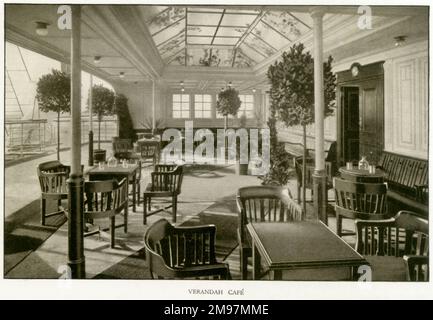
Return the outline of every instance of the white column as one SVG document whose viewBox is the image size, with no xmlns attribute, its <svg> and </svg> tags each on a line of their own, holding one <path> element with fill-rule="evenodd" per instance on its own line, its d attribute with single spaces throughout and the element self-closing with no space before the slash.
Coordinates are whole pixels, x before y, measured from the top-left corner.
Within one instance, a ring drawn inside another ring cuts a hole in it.
<svg viewBox="0 0 433 320">
<path fill-rule="evenodd" d="M 152 80 L 152 133 L 156 132 L 155 131 L 155 126 L 156 122 L 155 115 L 155 80 Z"/>
<path fill-rule="evenodd" d="M 89 131 L 93 131 L 93 112 L 92 108 L 93 104 L 93 94 L 92 90 L 93 86 L 93 76 L 94 75 L 90 74 L 90 86 L 88 99 L 89 101 Z"/>
<path fill-rule="evenodd" d="M 72 141 L 71 146 L 71 174 L 79 175 L 81 172 L 81 24 L 81 10 L 80 6 L 73 6 L 72 23 L 71 58 L 71 137 Z"/>
<path fill-rule="evenodd" d="M 313 24 L 313 37 L 314 45 L 313 43 L 314 55 L 314 97 L 315 119 L 315 170 L 320 171 L 325 170 L 324 151 L 324 98 L 323 81 L 324 83 L 323 74 L 323 24 L 322 20 L 324 11 L 318 10 L 312 12 Z"/>
</svg>

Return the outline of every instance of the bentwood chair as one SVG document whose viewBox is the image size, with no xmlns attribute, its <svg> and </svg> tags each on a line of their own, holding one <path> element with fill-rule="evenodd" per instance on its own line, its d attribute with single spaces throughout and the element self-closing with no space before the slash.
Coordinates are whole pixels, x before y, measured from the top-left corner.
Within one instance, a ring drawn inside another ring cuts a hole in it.
<svg viewBox="0 0 433 320">
<path fill-rule="evenodd" d="M 209 225 L 186 227 L 176 227 L 172 225 L 165 219 L 161 219 L 150 226 L 147 230 L 144 237 L 144 242 L 149 271 L 152 279 L 158 278 L 179 279 L 192 279 L 196 278 L 205 279 L 230 279 L 229 265 L 217 262 L 215 254 L 215 241 L 216 227 L 213 225 Z"/>
<path fill-rule="evenodd" d="M 252 257 L 252 245 L 251 240 L 246 229 L 246 225 L 251 222 L 284 222 L 305 220 L 305 216 L 299 204 L 294 201 L 288 193 L 288 190 L 282 187 L 274 186 L 251 186 L 238 189 L 237 197 L 238 217 L 238 239 L 240 250 L 240 271 L 243 279 L 247 279 L 247 273 L 248 257 Z"/>
<path fill-rule="evenodd" d="M 160 164 L 155 166 L 155 170 L 151 174 L 151 183 L 148 184 L 143 195 L 143 206 L 144 210 L 143 219 L 143 224 L 147 224 L 147 217 L 162 211 L 171 207 L 172 209 L 172 214 L 173 222 L 176 222 L 177 208 L 177 198 L 181 191 L 183 176 L 183 166 L 169 165 L 164 165 Z M 153 198 L 171 198 L 171 205 L 151 212 L 151 202 Z"/>
<path fill-rule="evenodd" d="M 110 244 L 113 249 L 115 246 L 115 228 L 123 226 L 125 234 L 127 231 L 128 216 L 127 195 L 127 183 L 126 178 L 119 182 L 113 179 L 114 180 L 96 181 L 89 181 L 84 183 L 85 205 L 84 216 L 85 220 L 92 225 L 94 224 L 94 219 L 108 218 L 110 222 Z M 116 226 L 114 217 L 122 212 L 124 211 L 123 219 L 124 221 L 123 225 Z M 86 230 L 84 235 L 87 236 L 100 232 L 102 230 L 98 227 L 97 229 L 92 231 Z"/>
<path fill-rule="evenodd" d="M 342 232 L 342 218 L 372 220 L 379 220 L 388 218 L 386 197 L 387 191 L 387 187 L 386 183 L 357 183 L 339 178 L 334 178 L 333 185 L 334 185 L 335 193 L 336 226 L 337 236 L 345 236 L 354 235 L 354 232 Z"/>
<path fill-rule="evenodd" d="M 68 192 L 67 179 L 69 178 L 70 170 L 70 166 L 63 165 L 63 164 L 56 160 L 54 161 L 45 162 L 38 165 L 37 170 L 41 191 L 41 224 L 45 225 L 47 216 L 48 217 L 65 213 L 60 209 L 62 200 L 68 198 Z M 47 213 L 47 201 L 57 201 L 58 211 Z"/>
<path fill-rule="evenodd" d="M 357 236 L 356 245 L 356 250 L 365 257 L 372 267 L 373 279 L 379 280 L 392 279 L 393 273 L 400 272 L 400 280 L 419 281 L 428 281 L 428 258 L 429 252 L 428 229 L 428 221 L 417 214 L 409 211 L 400 211 L 395 217 L 388 219 L 375 221 L 367 220 L 356 220 L 355 223 Z"/>
</svg>

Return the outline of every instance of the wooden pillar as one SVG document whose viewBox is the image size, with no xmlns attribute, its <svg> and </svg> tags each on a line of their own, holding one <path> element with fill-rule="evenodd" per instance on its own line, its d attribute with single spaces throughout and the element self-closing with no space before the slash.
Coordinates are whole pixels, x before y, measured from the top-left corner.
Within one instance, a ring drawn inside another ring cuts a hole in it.
<svg viewBox="0 0 433 320">
<path fill-rule="evenodd" d="M 80 279 L 85 278 L 85 268 L 84 245 L 83 233 L 84 227 L 83 211 L 84 207 L 83 197 L 84 181 L 81 166 L 81 27 L 81 5 L 72 5 L 72 25 L 71 48 L 71 133 L 72 140 L 71 147 L 71 173 L 68 182 L 68 210 L 69 214 L 68 219 L 68 265 L 70 268 L 72 279 Z"/>
<path fill-rule="evenodd" d="M 88 164 L 89 166 L 93 166 L 93 117 L 93 109 L 92 111 L 93 103 L 93 76 L 94 75 L 90 74 L 90 86 L 88 99 L 89 101 L 89 133 L 88 144 L 89 142 L 88 151 Z"/>
<path fill-rule="evenodd" d="M 314 210 L 317 218 L 327 223 L 327 216 L 326 211 L 327 201 L 326 178 L 324 151 L 324 94 L 323 63 L 323 17 L 324 13 L 322 8 L 315 8 L 311 13 L 313 20 L 313 43 L 314 65 L 314 96 L 315 118 L 315 168 L 313 176 L 314 204 Z"/>
</svg>

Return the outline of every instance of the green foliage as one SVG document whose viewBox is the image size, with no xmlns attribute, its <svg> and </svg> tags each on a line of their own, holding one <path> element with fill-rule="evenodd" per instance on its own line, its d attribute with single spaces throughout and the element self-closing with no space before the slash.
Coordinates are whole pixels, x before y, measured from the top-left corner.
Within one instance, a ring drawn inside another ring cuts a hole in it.
<svg viewBox="0 0 433 320">
<path fill-rule="evenodd" d="M 50 111 L 58 113 L 65 113 L 70 112 L 70 95 L 71 91 L 70 82 L 70 76 L 64 72 L 59 71 L 53 69 L 51 73 L 42 76 L 38 81 L 37 85 L 36 98 L 38 102 L 40 110 L 43 112 L 48 112 Z"/>
<path fill-rule="evenodd" d="M 293 45 L 288 52 L 284 52 L 281 61 L 275 63 L 269 67 L 267 75 L 271 84 L 271 89 L 270 94 L 272 101 L 272 106 L 277 112 L 279 119 L 283 121 L 287 126 L 304 125 L 308 125 L 314 123 L 314 60 L 309 52 L 304 52 L 304 46 L 302 43 Z M 331 70 L 332 58 L 331 55 L 323 65 L 324 81 L 324 113 L 325 117 L 332 114 L 335 100 L 336 77 Z"/>
<path fill-rule="evenodd" d="M 119 123 L 119 139 L 130 139 L 133 141 L 137 141 L 137 136 L 134 130 L 133 123 L 129 111 L 127 101 L 128 99 L 123 94 L 115 95 L 115 110 L 117 114 Z"/>
<path fill-rule="evenodd" d="M 92 109 L 92 113 L 98 116 L 98 121 L 102 120 L 103 116 L 106 116 L 115 114 L 114 102 L 115 100 L 115 93 L 111 90 L 101 85 L 94 85 L 92 89 L 92 93 L 93 101 Z"/>
<path fill-rule="evenodd" d="M 241 100 L 240 100 L 238 91 L 233 88 L 227 88 L 219 93 L 217 102 L 216 107 L 217 111 L 221 114 L 225 116 L 230 115 L 236 115 L 241 105 Z"/>
</svg>

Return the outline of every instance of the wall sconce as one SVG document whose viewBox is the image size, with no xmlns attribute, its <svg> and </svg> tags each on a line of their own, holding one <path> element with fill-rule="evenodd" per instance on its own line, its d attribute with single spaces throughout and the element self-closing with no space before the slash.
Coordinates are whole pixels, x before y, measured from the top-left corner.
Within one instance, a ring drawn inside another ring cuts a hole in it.
<svg viewBox="0 0 433 320">
<path fill-rule="evenodd" d="M 44 36 L 48 35 L 48 27 L 49 23 L 41 21 L 36 21 L 36 29 L 35 29 L 37 34 L 41 36 Z"/>
<path fill-rule="evenodd" d="M 94 62 L 95 64 L 99 64 L 101 61 L 101 56 L 95 56 L 94 58 Z"/>
<path fill-rule="evenodd" d="M 120 72 L 119 75 L 120 78 L 124 78 L 125 77 L 125 73 L 124 72 Z"/>
<path fill-rule="evenodd" d="M 182 81 L 180 81 L 181 88 L 181 92 L 184 92 L 185 90 L 184 86 L 184 82 Z"/>
<path fill-rule="evenodd" d="M 407 37 L 405 36 L 398 36 L 394 37 L 395 42 L 395 46 L 398 47 L 398 46 L 402 46 L 405 41 Z"/>
<path fill-rule="evenodd" d="M 254 89 L 253 87 L 252 92 L 255 93 L 256 91 L 255 87 Z"/>
<path fill-rule="evenodd" d="M 232 87 L 232 83 L 231 80 L 228 84 L 228 87 L 231 88 Z"/>
</svg>

